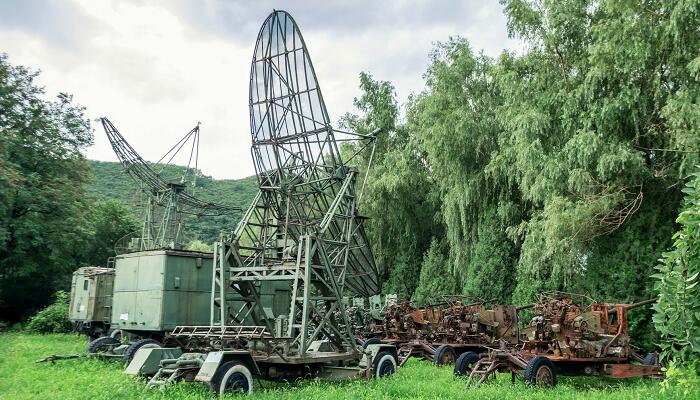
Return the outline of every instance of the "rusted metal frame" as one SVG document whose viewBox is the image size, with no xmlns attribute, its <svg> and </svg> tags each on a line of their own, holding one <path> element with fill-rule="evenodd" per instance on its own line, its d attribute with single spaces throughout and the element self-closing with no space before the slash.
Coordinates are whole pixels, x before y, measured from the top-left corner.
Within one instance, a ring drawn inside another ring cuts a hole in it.
<svg viewBox="0 0 700 400">
<path fill-rule="evenodd" d="M 403 367 L 411 357 L 414 351 L 414 347 L 412 346 L 403 346 L 398 350 L 399 358 L 399 367 Z M 404 354 L 402 350 L 406 352 Z"/>
<path fill-rule="evenodd" d="M 498 361 L 496 360 L 480 359 L 474 366 L 471 372 L 467 381 L 466 386 L 469 387 L 475 375 L 481 375 L 480 379 L 476 382 L 475 386 L 479 386 L 493 373 L 498 369 Z M 484 365 L 488 365 L 485 370 L 480 370 Z"/>
<path fill-rule="evenodd" d="M 603 364 L 603 370 L 605 375 L 614 378 L 624 378 L 644 376 L 658 376 L 662 374 L 658 366 L 623 364 Z"/>
</svg>

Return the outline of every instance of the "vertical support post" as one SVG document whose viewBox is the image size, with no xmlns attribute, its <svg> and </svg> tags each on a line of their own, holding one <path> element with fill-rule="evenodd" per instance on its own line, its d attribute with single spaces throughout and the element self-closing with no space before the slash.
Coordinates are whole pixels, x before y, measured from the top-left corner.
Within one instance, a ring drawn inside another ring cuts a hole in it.
<svg viewBox="0 0 700 400">
<path fill-rule="evenodd" d="M 214 326 L 215 323 L 216 307 L 217 280 L 218 258 L 218 251 L 220 244 L 219 242 L 215 242 L 213 252 L 212 278 L 211 289 L 210 314 L 210 326 Z"/>
<path fill-rule="evenodd" d="M 212 280 L 211 293 L 210 316 L 210 327 L 219 324 L 222 328 L 226 326 L 228 317 L 228 311 L 226 299 L 226 287 L 229 283 L 226 273 L 226 254 L 227 244 L 220 242 L 215 242 L 213 252 Z"/>
<path fill-rule="evenodd" d="M 300 342 L 299 355 L 304 356 L 308 348 L 307 338 L 308 334 L 309 313 L 310 313 L 309 305 L 310 299 L 310 287 L 312 263 L 313 256 L 312 255 L 312 240 L 310 236 L 306 236 L 306 242 L 304 258 L 303 298 L 302 315 L 300 334 Z"/>
<path fill-rule="evenodd" d="M 302 256 L 307 238 L 303 236 L 299 238 L 299 242 L 297 245 L 297 256 L 295 268 L 295 275 L 292 286 L 290 310 L 288 321 L 287 334 L 288 337 L 294 337 L 294 331 L 296 316 L 298 298 L 298 292 L 301 269 Z"/>
<path fill-rule="evenodd" d="M 219 296 L 220 321 L 222 333 L 226 325 L 227 313 L 228 312 L 226 304 L 226 287 L 229 283 L 228 277 L 225 273 L 226 261 L 225 254 L 225 250 L 227 247 L 222 244 L 215 250 L 218 250 L 218 263 L 217 263 L 219 274 L 219 287 L 220 291 Z"/>
</svg>

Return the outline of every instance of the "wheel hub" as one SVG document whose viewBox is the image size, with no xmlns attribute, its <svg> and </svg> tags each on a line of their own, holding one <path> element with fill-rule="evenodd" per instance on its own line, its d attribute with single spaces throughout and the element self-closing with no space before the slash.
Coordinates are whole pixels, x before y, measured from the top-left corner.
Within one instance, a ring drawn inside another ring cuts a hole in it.
<svg viewBox="0 0 700 400">
<path fill-rule="evenodd" d="M 536 378 L 536 382 L 538 385 L 549 386 L 553 385 L 553 376 L 552 372 L 549 367 L 545 366 L 541 366 L 537 371 Z"/>
<path fill-rule="evenodd" d="M 230 376 L 225 385 L 225 391 L 229 393 L 248 393 L 248 383 L 246 377 L 242 373 L 236 372 Z"/>
</svg>

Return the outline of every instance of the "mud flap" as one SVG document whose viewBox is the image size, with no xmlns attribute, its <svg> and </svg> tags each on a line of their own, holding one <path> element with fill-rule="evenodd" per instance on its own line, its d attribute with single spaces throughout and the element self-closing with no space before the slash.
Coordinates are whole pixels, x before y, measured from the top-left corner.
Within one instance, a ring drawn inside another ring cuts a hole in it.
<svg viewBox="0 0 700 400">
<path fill-rule="evenodd" d="M 125 370 L 125 374 L 130 375 L 143 375 L 148 376 L 156 374 L 160 368 L 160 361 L 167 359 L 176 359 L 183 354 L 181 349 L 177 348 L 143 348 L 138 350 Z"/>
</svg>

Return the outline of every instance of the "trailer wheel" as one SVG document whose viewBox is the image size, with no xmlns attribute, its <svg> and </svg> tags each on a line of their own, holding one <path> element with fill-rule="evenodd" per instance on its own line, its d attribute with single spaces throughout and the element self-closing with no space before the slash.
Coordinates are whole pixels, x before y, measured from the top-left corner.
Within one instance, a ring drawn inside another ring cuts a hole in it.
<svg viewBox="0 0 700 400">
<path fill-rule="evenodd" d="M 373 362 L 373 366 L 374 376 L 378 379 L 395 373 L 397 368 L 397 364 L 396 360 L 392 354 L 387 351 L 383 351 L 378 353 L 375 357 Z"/>
<path fill-rule="evenodd" d="M 454 371 L 454 375 L 461 376 L 465 376 L 470 374 L 473 367 L 480 358 L 478 354 L 472 351 L 468 351 L 460 355 L 457 359 L 455 363 Z"/>
<path fill-rule="evenodd" d="M 376 338 L 369 338 L 362 343 L 362 348 L 366 350 L 367 346 L 375 344 L 382 344 L 382 342 L 380 339 Z"/>
<path fill-rule="evenodd" d="M 97 353 L 108 350 L 112 346 L 119 345 L 120 341 L 116 339 L 109 336 L 104 336 L 93 340 L 88 344 L 87 349 L 87 353 Z"/>
<path fill-rule="evenodd" d="M 651 366 L 658 365 L 658 355 L 655 353 L 648 353 L 644 358 L 642 363 L 646 366 Z"/>
<path fill-rule="evenodd" d="M 142 348 L 158 348 L 163 347 L 162 343 L 154 339 L 147 338 L 139 340 L 129 345 L 124 352 L 123 356 L 123 360 L 126 364 L 130 363 L 137 351 Z"/>
<path fill-rule="evenodd" d="M 456 357 L 456 353 L 453 347 L 448 345 L 444 344 L 439 346 L 436 350 L 433 358 L 435 365 L 440 366 L 452 364 L 455 362 Z"/>
<path fill-rule="evenodd" d="M 541 386 L 555 386 L 557 382 L 556 371 L 554 364 L 546 357 L 542 356 L 537 356 L 528 361 L 524 374 L 523 379 L 527 384 Z"/>
<path fill-rule="evenodd" d="M 253 390 L 253 381 L 252 374 L 248 368 L 243 363 L 236 361 L 230 361 L 219 366 L 211 380 L 211 388 L 214 393 L 222 396 L 225 394 L 252 394 Z"/>
</svg>

